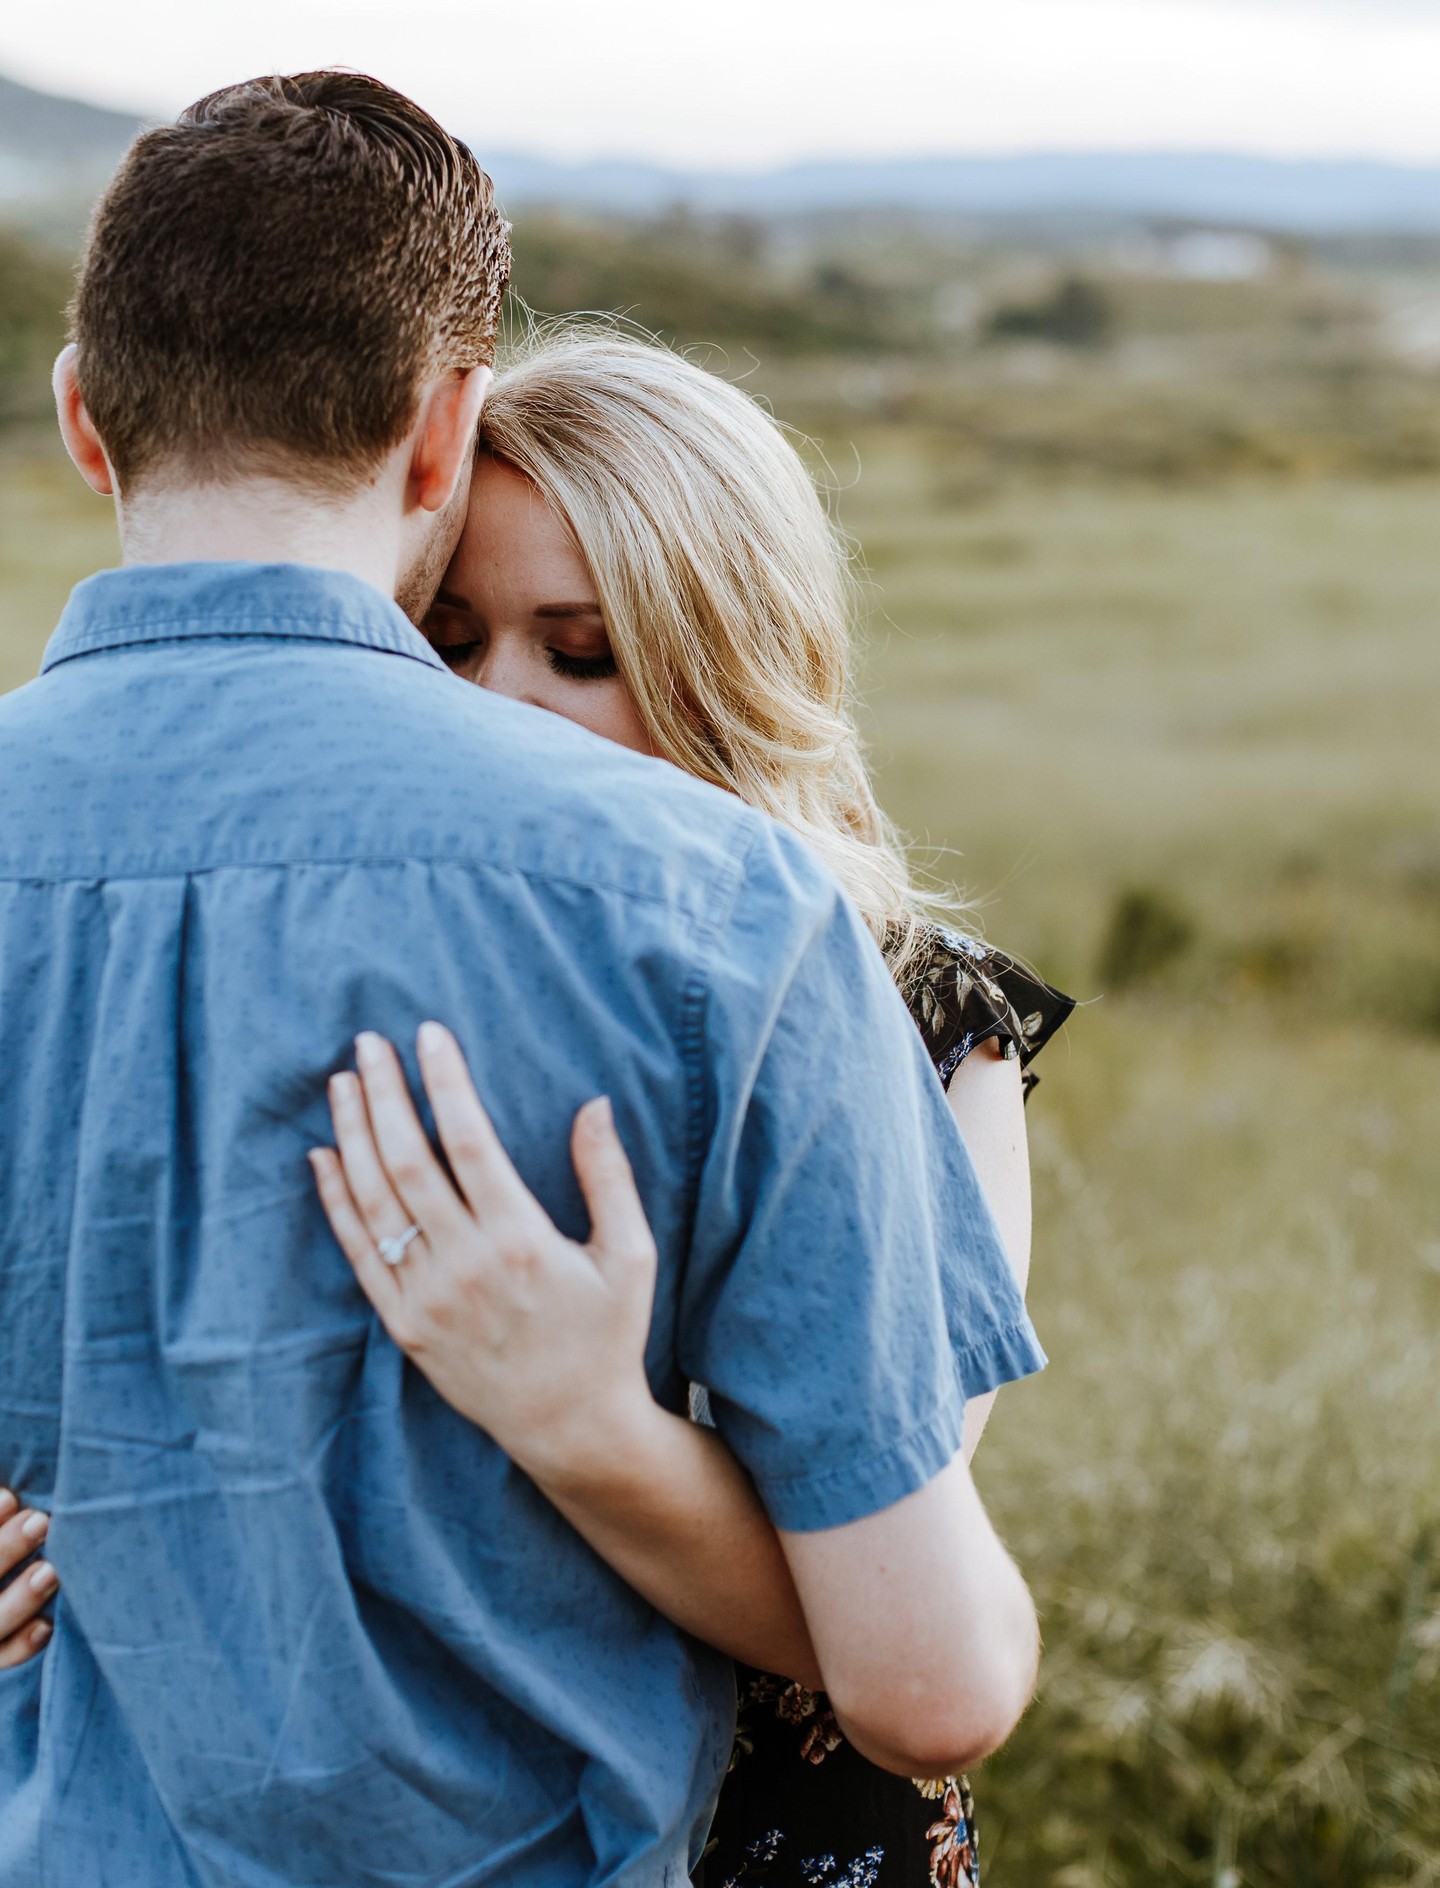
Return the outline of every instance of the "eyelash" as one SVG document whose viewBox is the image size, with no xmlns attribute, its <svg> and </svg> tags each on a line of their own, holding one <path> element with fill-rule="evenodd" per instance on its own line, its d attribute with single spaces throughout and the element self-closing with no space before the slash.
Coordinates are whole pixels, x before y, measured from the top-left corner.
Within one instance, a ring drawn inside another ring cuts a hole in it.
<svg viewBox="0 0 1440 1888">
<path fill-rule="evenodd" d="M 576 657 L 554 649 L 547 649 L 547 655 L 550 665 L 556 674 L 573 680 L 599 680 L 612 678 L 619 672 L 613 654 L 589 658 Z"/>
<path fill-rule="evenodd" d="M 573 656 L 561 651 L 547 648 L 547 659 L 553 671 L 564 678 L 580 681 L 596 681 L 614 678 L 619 673 L 616 661 L 612 653 L 590 658 Z M 460 671 L 483 645 L 480 640 L 438 645 L 437 652 L 452 670 Z"/>
<path fill-rule="evenodd" d="M 433 645 L 436 652 L 450 669 L 459 671 L 481 645 L 478 641 Z"/>
</svg>

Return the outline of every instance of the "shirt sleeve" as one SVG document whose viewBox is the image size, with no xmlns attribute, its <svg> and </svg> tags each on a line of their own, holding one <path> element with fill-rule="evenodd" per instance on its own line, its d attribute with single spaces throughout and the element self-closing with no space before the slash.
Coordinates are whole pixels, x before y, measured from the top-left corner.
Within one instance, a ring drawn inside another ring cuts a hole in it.
<svg viewBox="0 0 1440 1888">
<path fill-rule="evenodd" d="M 1043 1355 L 942 1089 L 873 938 L 840 890 L 789 836 L 767 827 L 754 844 L 730 918 L 715 940 L 700 1043 L 707 1093 L 692 1245 L 680 1310 L 680 1364 L 706 1390 L 717 1427 L 751 1474 L 776 1525 L 795 1532 L 837 1526 L 887 1507 L 932 1479 L 958 1450 L 965 1400 L 1044 1366 Z"/>
</svg>

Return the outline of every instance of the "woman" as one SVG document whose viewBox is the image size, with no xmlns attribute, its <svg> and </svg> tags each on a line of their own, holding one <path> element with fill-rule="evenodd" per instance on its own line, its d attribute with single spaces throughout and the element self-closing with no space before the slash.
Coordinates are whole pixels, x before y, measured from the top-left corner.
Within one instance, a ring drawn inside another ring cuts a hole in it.
<svg viewBox="0 0 1440 1888">
<path fill-rule="evenodd" d="M 847 700 L 853 596 L 846 554 L 792 445 L 753 399 L 669 351 L 601 330 L 565 327 L 531 345 L 500 378 L 485 411 L 467 526 L 425 629 L 456 675 L 567 717 L 730 790 L 801 834 L 835 872 L 872 928 L 925 1038 L 1022 1286 L 1028 1266 L 1029 1211 L 1020 1071 L 1069 1012 L 1069 1002 L 988 949 L 934 922 L 873 796 Z M 581 1414 L 598 1398 L 649 1411 L 635 1429 L 647 1504 L 600 1510 L 576 1500 L 560 1460 L 535 1478 L 591 1545 L 666 1615 L 740 1660 L 740 1727 L 707 1858 L 706 1881 L 827 1887 L 978 1880 L 975 1835 L 964 1780 L 913 1783 L 877 1770 L 848 1745 L 829 1707 L 777 1538 L 747 1481 L 714 1433 L 655 1411 L 640 1363 L 654 1280 L 654 1251 L 623 1153 L 603 1109 L 587 1108 L 576 1125 L 575 1160 L 596 1229 L 604 1228 L 616 1324 L 603 1341 L 581 1325 L 565 1269 L 578 1261 L 503 1158 L 452 1040 L 422 1050 L 422 1071 L 464 1200 L 426 1145 L 392 1053 L 362 1038 L 361 1070 L 331 1086 L 338 1152 L 317 1149 L 313 1166 L 331 1224 L 387 1327 L 446 1398 L 504 1442 L 535 1397 L 563 1398 Z M 0 1661 L 33 1656 L 48 1628 L 24 1623 L 50 1598 L 17 1582 L 0 1600 Z M 0 1574 L 31 1550 L 20 1515 L 0 1527 Z M 424 1295 L 403 1309 L 395 1269 L 423 1250 Z M 974 1450 L 990 1398 L 966 1409 L 966 1450 Z M 523 1263 L 495 1270 L 496 1237 Z"/>
</svg>

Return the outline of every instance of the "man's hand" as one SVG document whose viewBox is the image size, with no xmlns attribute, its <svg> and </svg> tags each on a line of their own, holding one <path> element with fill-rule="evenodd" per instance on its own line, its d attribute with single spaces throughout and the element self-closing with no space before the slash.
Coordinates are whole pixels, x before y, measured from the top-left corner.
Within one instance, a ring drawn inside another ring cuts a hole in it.
<svg viewBox="0 0 1440 1888">
<path fill-rule="evenodd" d="M 59 1587 L 58 1574 L 43 1560 L 12 1578 L 15 1570 L 42 1546 L 48 1530 L 48 1516 L 24 1508 L 9 1489 L 0 1489 L 0 1590 L 0 1670 L 19 1666 L 42 1652 L 52 1633 L 51 1623 L 40 1615 Z"/>
</svg>

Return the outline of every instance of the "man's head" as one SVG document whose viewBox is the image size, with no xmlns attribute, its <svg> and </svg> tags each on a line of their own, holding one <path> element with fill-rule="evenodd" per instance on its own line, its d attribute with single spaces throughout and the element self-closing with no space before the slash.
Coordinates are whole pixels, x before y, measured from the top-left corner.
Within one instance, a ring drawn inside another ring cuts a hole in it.
<svg viewBox="0 0 1440 1888">
<path fill-rule="evenodd" d="M 123 499 L 254 479 L 282 482 L 313 502 L 344 502 L 393 472 L 399 450 L 424 429 L 431 396 L 491 363 L 509 264 L 508 234 L 489 181 L 470 152 L 413 102 L 373 79 L 343 71 L 257 79 L 216 92 L 135 142 L 96 212 L 71 311 L 73 345 L 56 374 L 67 441 L 90 481 Z M 450 402 L 472 422 L 480 392 Z M 411 531 L 407 557 L 421 556 L 424 542 Z M 418 507 L 450 518 L 454 504 Z"/>
</svg>

